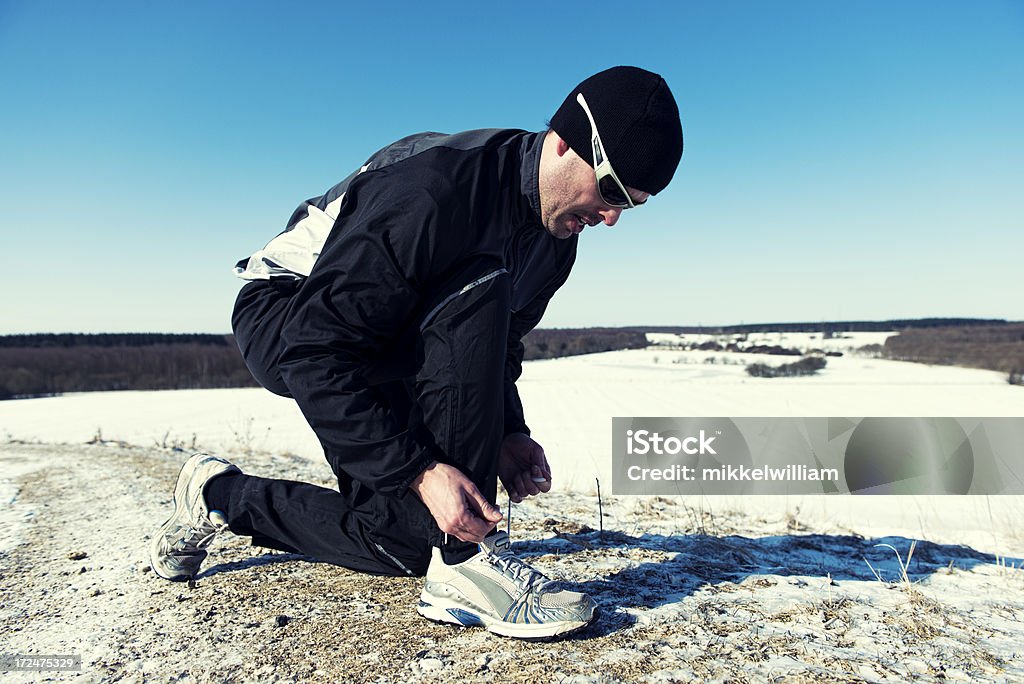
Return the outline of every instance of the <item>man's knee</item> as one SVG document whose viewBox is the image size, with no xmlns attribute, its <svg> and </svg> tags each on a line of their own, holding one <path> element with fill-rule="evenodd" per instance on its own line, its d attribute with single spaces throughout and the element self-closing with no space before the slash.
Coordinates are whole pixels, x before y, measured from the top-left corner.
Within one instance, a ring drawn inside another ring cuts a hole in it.
<svg viewBox="0 0 1024 684">
<path fill-rule="evenodd" d="M 231 320 L 236 342 L 246 365 L 252 375 L 263 387 L 276 394 L 287 397 L 292 396 L 281 376 L 279 368 L 281 331 L 288 307 L 288 302 L 295 286 L 288 283 L 276 283 L 272 281 L 254 281 L 243 286 L 236 299 Z"/>
</svg>

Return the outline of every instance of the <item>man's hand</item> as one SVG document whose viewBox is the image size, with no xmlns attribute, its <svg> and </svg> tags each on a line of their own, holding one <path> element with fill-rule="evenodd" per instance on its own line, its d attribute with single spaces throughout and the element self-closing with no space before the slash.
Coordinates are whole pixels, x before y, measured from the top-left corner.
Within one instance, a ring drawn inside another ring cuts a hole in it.
<svg viewBox="0 0 1024 684">
<path fill-rule="evenodd" d="M 512 433 L 505 437 L 502 444 L 498 466 L 498 473 L 502 483 L 511 500 L 518 503 L 525 497 L 549 491 L 551 487 L 551 472 L 543 448 L 526 434 L 520 433 Z"/>
<path fill-rule="evenodd" d="M 465 542 L 481 542 L 503 517 L 498 508 L 486 500 L 475 484 L 458 469 L 450 465 L 434 462 L 413 481 L 410 486 L 428 508 L 442 532 L 452 535 Z"/>
</svg>

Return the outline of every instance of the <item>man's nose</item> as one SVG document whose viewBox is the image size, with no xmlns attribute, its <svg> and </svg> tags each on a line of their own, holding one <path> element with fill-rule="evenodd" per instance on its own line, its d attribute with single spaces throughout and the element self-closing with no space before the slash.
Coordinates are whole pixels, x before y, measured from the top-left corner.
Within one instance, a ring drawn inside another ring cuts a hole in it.
<svg viewBox="0 0 1024 684">
<path fill-rule="evenodd" d="M 602 218 L 606 226 L 611 227 L 616 223 L 621 215 L 623 208 L 609 208 L 599 211 L 599 214 Z"/>
</svg>

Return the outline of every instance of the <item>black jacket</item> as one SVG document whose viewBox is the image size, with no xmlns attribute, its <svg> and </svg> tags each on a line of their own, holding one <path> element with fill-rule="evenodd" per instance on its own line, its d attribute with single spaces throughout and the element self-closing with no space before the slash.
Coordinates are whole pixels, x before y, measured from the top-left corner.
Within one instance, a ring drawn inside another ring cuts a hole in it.
<svg viewBox="0 0 1024 684">
<path fill-rule="evenodd" d="M 270 247 L 238 263 L 236 273 L 247 279 L 293 278 L 303 282 L 295 289 L 281 333 L 280 375 L 326 449 L 339 457 L 350 476 L 383 493 L 401 493 L 437 454 L 418 442 L 392 414 L 374 385 L 415 373 L 414 339 L 429 317 L 471 282 L 506 271 L 513 287 L 505 369 L 505 433 L 528 432 L 515 383 L 521 372 L 523 349 L 521 338 L 538 324 L 552 294 L 565 282 L 575 259 L 577 238 L 558 240 L 546 232 L 540 221 L 538 173 L 543 134 L 514 130 L 479 130 L 450 135 L 427 133 L 404 138 L 373 155 L 364 167 L 325 193 L 300 205 L 277 241 L 282 244 L 305 232 L 311 234 L 275 251 Z"/>
</svg>

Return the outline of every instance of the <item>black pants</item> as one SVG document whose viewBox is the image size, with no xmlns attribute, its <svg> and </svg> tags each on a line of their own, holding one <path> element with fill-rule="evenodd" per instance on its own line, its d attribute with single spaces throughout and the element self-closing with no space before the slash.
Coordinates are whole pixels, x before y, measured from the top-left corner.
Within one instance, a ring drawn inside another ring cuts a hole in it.
<svg viewBox="0 0 1024 684">
<path fill-rule="evenodd" d="M 388 394 L 397 416 L 424 439 L 433 440 L 452 464 L 460 468 L 492 503 L 496 500 L 497 462 L 503 430 L 503 379 L 511 289 L 505 274 L 473 288 L 448 302 L 414 338 L 414 345 L 400 345 L 396 354 L 414 357 L 395 360 L 412 374 L 383 380 L 375 388 Z M 231 532 L 251 537 L 254 545 L 301 553 L 326 562 L 369 573 L 387 575 L 424 575 L 434 546 L 441 546 L 444 538 L 426 507 L 412 491 L 400 496 L 382 496 L 349 477 L 329 452 L 325 454 L 340 484 L 338 491 L 306 483 L 241 475 L 233 484 L 226 512 Z M 243 286 L 236 301 L 232 322 L 237 342 L 251 374 L 267 389 L 282 396 L 292 396 L 279 371 L 281 329 L 285 323 L 296 282 L 258 281 Z M 473 546 L 450 537 L 448 550 L 457 553 Z"/>
</svg>

